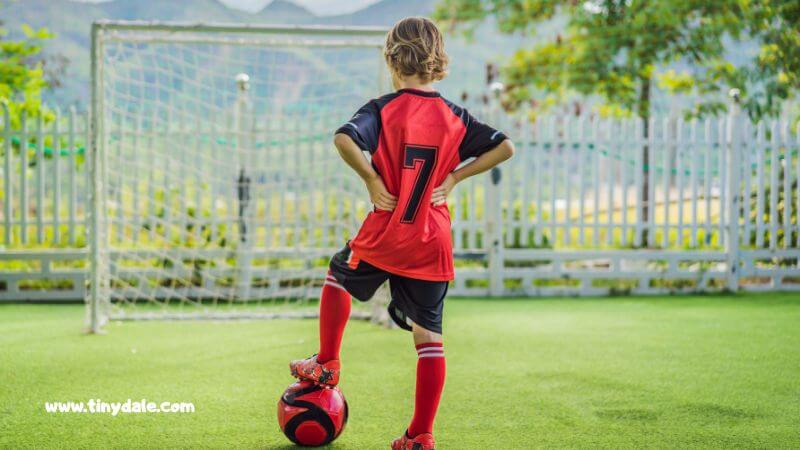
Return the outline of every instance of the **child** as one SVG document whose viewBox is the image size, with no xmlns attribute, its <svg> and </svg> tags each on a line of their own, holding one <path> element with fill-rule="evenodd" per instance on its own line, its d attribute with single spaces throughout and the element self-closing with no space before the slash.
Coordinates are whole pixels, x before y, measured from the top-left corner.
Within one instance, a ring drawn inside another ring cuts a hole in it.
<svg viewBox="0 0 800 450">
<path fill-rule="evenodd" d="M 418 355 L 414 416 L 406 431 L 392 443 L 392 449 L 434 450 L 433 425 L 445 379 L 445 364 L 442 333 L 443 299 L 454 276 L 450 220 L 446 199 L 456 183 L 492 168 L 512 156 L 514 147 L 504 134 L 473 118 L 465 109 L 443 98 L 430 84 L 446 77 L 448 60 L 440 31 L 429 19 L 413 17 L 400 20 L 388 34 L 384 53 L 396 91 L 368 102 L 345 124 L 336 131 L 334 142 L 342 158 L 364 181 L 374 206 L 355 237 L 331 260 L 320 303 L 320 348 L 317 355 L 290 363 L 290 369 L 295 377 L 330 386 L 338 384 L 340 370 L 339 351 L 344 329 L 350 313 L 351 295 L 361 301 L 369 300 L 381 284 L 389 279 L 391 295 L 389 313 L 398 326 L 412 332 Z M 475 159 L 456 170 L 461 162 L 471 158 Z M 371 164 L 361 151 L 371 152 Z"/>
</svg>

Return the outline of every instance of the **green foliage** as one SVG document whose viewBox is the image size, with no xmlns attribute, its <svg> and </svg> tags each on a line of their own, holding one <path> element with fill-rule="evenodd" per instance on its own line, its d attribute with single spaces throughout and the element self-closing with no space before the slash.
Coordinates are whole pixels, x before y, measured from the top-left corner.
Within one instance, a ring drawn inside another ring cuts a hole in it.
<svg viewBox="0 0 800 450">
<path fill-rule="evenodd" d="M 751 5 L 749 25 L 751 32 L 761 43 L 760 51 L 752 64 L 734 71 L 732 76 L 744 81 L 741 85 L 746 89 L 744 98 L 745 106 L 751 117 L 757 119 L 767 115 L 774 115 L 778 113 L 784 101 L 795 98 L 800 88 L 800 23 L 800 3 L 795 0 L 774 0 L 770 1 L 753 1 Z"/>
<path fill-rule="evenodd" d="M 21 25 L 24 38 L 17 40 L 8 39 L 8 29 L 0 25 L 0 102 L 5 102 L 10 109 L 12 123 L 15 127 L 19 126 L 20 115 L 24 112 L 29 116 L 37 116 L 42 112 L 41 99 L 42 91 L 49 86 L 41 56 L 42 42 L 53 37 L 50 32 L 43 28 L 36 30 L 27 25 Z"/>
<path fill-rule="evenodd" d="M 702 99 L 690 113 L 694 115 L 716 113 L 726 108 L 718 95 L 728 87 L 738 87 L 753 94 L 745 98 L 744 107 L 755 117 L 777 111 L 778 100 L 788 99 L 798 88 L 800 69 L 800 36 L 797 32 L 800 2 L 783 0 L 686 0 L 678 2 L 670 0 L 652 0 L 645 2 L 626 0 L 440 0 L 435 16 L 451 28 L 460 26 L 468 32 L 487 17 L 495 16 L 501 32 L 533 34 L 538 24 L 558 16 L 565 16 L 567 21 L 563 32 L 531 47 L 519 50 L 505 68 L 504 73 L 509 89 L 509 102 L 513 107 L 529 99 L 536 89 L 563 99 L 571 95 L 598 95 L 612 111 L 633 111 L 641 117 L 649 117 L 653 83 L 668 92 L 695 94 Z M 746 67 L 738 68 L 726 60 L 726 40 L 739 44 L 743 38 L 754 38 L 763 43 L 760 54 Z M 675 65 L 691 70 L 674 70 Z"/>
</svg>

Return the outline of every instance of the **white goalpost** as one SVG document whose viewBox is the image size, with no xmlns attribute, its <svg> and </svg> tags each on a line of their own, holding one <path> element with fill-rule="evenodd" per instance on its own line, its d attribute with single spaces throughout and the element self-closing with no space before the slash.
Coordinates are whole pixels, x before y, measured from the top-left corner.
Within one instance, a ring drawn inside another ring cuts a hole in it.
<svg viewBox="0 0 800 450">
<path fill-rule="evenodd" d="M 358 27 L 318 27 L 178 24 L 104 21 L 92 25 L 92 146 L 89 154 L 91 171 L 90 273 L 87 306 L 90 331 L 99 332 L 108 320 L 308 317 L 316 314 L 316 303 L 331 254 L 343 245 L 371 206 L 358 179 L 344 168 L 331 144 L 332 132 L 359 106 L 387 87 L 381 52 L 386 29 Z M 369 317 L 369 307 L 363 307 L 354 314 Z"/>
</svg>

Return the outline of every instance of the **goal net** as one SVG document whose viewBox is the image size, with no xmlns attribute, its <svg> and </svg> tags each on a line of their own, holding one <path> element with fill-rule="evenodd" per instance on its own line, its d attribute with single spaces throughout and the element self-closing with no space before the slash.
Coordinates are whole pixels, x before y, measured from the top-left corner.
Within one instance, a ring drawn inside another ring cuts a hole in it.
<svg viewBox="0 0 800 450">
<path fill-rule="evenodd" d="M 370 205 L 361 184 L 342 164 L 331 144 L 333 131 L 359 106 L 387 87 L 380 50 L 385 30 L 360 28 L 148 24 L 131 22 L 103 22 L 94 24 L 92 53 L 93 89 L 92 215 L 90 223 L 90 287 L 87 300 L 88 321 L 96 332 L 110 319 L 254 318 L 314 316 L 329 257 L 351 236 Z M 368 315 L 369 305 L 359 312 Z"/>
</svg>

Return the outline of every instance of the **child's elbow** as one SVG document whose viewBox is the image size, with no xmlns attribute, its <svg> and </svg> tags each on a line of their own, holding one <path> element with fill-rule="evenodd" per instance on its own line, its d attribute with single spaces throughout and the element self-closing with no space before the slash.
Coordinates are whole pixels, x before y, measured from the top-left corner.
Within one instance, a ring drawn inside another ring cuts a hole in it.
<svg viewBox="0 0 800 450">
<path fill-rule="evenodd" d="M 513 143 L 510 139 L 505 139 L 500 145 L 502 150 L 502 154 L 506 160 L 510 158 L 514 155 L 515 151 L 515 147 Z"/>
<path fill-rule="evenodd" d="M 346 134 L 342 133 L 338 133 L 334 135 L 333 142 L 337 149 L 341 149 L 346 147 L 353 140 Z"/>
</svg>

